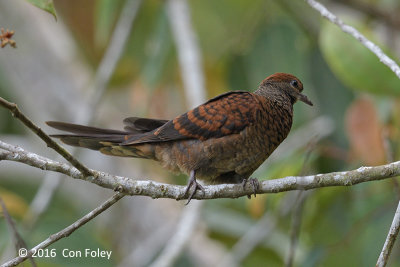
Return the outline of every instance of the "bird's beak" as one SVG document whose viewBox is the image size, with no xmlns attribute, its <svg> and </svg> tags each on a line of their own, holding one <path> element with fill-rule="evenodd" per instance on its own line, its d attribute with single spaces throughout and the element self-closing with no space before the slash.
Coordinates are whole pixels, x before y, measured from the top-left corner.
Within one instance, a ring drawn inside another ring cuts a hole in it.
<svg viewBox="0 0 400 267">
<path fill-rule="evenodd" d="M 313 106 L 313 103 L 309 100 L 307 96 L 300 93 L 297 93 L 296 91 L 295 97 L 299 100 L 311 106 Z"/>
</svg>

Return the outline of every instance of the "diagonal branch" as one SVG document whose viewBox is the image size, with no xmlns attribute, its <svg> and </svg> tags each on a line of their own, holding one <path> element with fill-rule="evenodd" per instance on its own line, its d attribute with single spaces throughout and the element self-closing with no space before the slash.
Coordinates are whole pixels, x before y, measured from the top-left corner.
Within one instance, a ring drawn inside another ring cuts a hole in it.
<svg viewBox="0 0 400 267">
<path fill-rule="evenodd" d="M 85 176 L 91 176 L 93 175 L 89 169 L 72 156 L 69 152 L 59 145 L 52 139 L 40 128 L 36 125 L 27 117 L 22 113 L 16 104 L 8 101 L 1 97 L 0 98 L 0 105 L 6 108 L 11 112 L 13 116 L 17 118 L 26 126 L 42 139 L 46 144 L 57 152 L 61 155 L 75 167 Z"/>
<path fill-rule="evenodd" d="M 192 25 L 191 13 L 189 4 L 187 0 L 167 0 L 166 5 L 170 25 L 176 45 L 181 75 L 185 91 L 186 103 L 189 107 L 194 107 L 204 102 L 206 93 L 204 82 L 204 74 L 202 69 L 201 54 L 197 40 L 195 31 Z M 174 265 L 176 260 L 191 239 L 199 223 L 201 210 L 204 202 L 196 201 L 189 207 L 186 207 L 181 214 L 175 231 L 168 242 L 164 244 L 163 249 L 150 265 L 152 267 L 165 267 Z"/>
<path fill-rule="evenodd" d="M 90 124 L 94 119 L 98 105 L 105 92 L 111 77 L 114 72 L 118 62 L 122 56 L 127 43 L 137 14 L 143 0 L 127 0 L 125 3 L 110 40 L 110 43 L 97 69 L 94 77 L 88 89 L 89 95 L 85 108 L 80 110 L 80 114 L 76 116 L 81 124 Z M 61 179 L 61 175 L 53 173 L 49 173 L 45 178 L 32 201 L 30 207 L 28 214 L 25 218 L 25 222 L 30 228 L 40 216 L 47 208 L 52 198 L 54 193 L 59 186 Z M 73 155 L 75 150 L 71 150 Z M 57 177 L 53 177 L 52 175 L 58 175 Z"/>
<path fill-rule="evenodd" d="M 3 214 L 5 218 L 8 225 L 10 226 L 11 230 L 13 233 L 15 241 L 15 246 L 18 251 L 21 249 L 26 249 L 27 247 L 26 243 L 25 242 L 19 233 L 12 218 L 11 217 L 2 198 L 0 196 L 0 207 L 2 208 Z M 30 260 L 32 266 L 35 267 L 37 266 L 34 260 L 31 256 L 29 256 L 29 260 Z"/>
<path fill-rule="evenodd" d="M 400 68 L 394 60 L 389 57 L 375 44 L 368 39 L 354 28 L 342 22 L 337 16 L 332 13 L 324 6 L 318 2 L 314 0 L 305 0 L 309 5 L 320 13 L 322 17 L 324 17 L 330 21 L 338 26 L 342 31 L 351 35 L 359 41 L 379 58 L 380 61 L 387 66 L 400 78 Z M 396 238 L 399 232 L 400 224 L 400 201 L 399 205 L 396 211 L 390 230 L 383 248 L 381 253 L 378 259 L 376 266 L 386 266 L 389 257 Z M 396 163 L 390 163 L 395 165 Z"/>
<path fill-rule="evenodd" d="M 400 78 L 400 68 L 394 60 L 393 60 L 384 53 L 381 48 L 367 38 L 353 27 L 346 24 L 335 15 L 332 13 L 324 6 L 320 3 L 314 0 L 305 0 L 311 7 L 319 12 L 321 16 L 327 19 L 331 22 L 337 25 L 342 31 L 351 35 L 358 40 L 366 47 L 378 57 L 381 62 L 387 66 Z"/>
<path fill-rule="evenodd" d="M 120 191 L 126 194 L 135 195 L 148 196 L 154 198 L 162 198 L 181 199 L 185 198 L 185 186 L 174 185 L 156 182 L 149 180 L 135 180 L 131 178 L 113 175 L 103 172 L 92 170 L 96 178 L 92 176 L 86 177 L 79 172 L 76 168 L 66 163 L 60 163 L 27 151 L 19 147 L 10 145 L 0 141 L 0 147 L 8 151 L 0 152 L 0 160 L 6 160 L 19 162 L 44 170 L 59 172 L 67 175 L 73 178 L 87 181 L 98 185 L 102 187 Z M 361 167 L 355 170 L 303 176 L 291 176 L 277 179 L 260 181 L 260 186 L 257 192 L 258 194 L 275 193 L 297 190 L 307 190 L 316 188 L 338 186 L 350 186 L 365 182 L 376 181 L 385 179 L 400 175 L 400 160 L 389 164 L 372 167 Z M 214 185 L 204 186 L 204 191 L 197 191 L 192 198 L 196 199 L 236 198 L 253 194 L 253 187 L 249 184 L 243 189 L 242 184 L 222 184 Z"/>
<path fill-rule="evenodd" d="M 335 1 L 341 3 L 346 6 L 362 12 L 372 17 L 382 21 L 388 25 L 389 26 L 398 29 L 400 29 L 400 18 L 398 15 L 398 11 L 397 13 L 395 9 L 390 11 L 386 9 L 381 8 L 375 3 L 370 2 L 366 1 L 354 0 L 337 0 Z"/>
<path fill-rule="evenodd" d="M 123 197 L 126 196 L 122 193 L 118 193 L 114 195 L 101 205 L 90 212 L 83 217 L 78 220 L 64 229 L 54 234 L 53 234 L 30 250 L 26 251 L 26 255 L 17 257 L 3 264 L 2 267 L 15 266 L 24 261 L 29 257 L 31 257 L 34 253 L 40 249 L 43 249 L 49 246 L 55 242 L 63 238 L 68 237 L 72 233 L 85 224 L 106 210 L 114 204 Z"/>
<path fill-rule="evenodd" d="M 389 257 L 397 237 L 399 233 L 400 227 L 400 201 L 397 208 L 388 234 L 382 250 L 378 259 L 376 266 L 378 267 L 382 267 L 386 266 L 389 259 Z"/>
</svg>

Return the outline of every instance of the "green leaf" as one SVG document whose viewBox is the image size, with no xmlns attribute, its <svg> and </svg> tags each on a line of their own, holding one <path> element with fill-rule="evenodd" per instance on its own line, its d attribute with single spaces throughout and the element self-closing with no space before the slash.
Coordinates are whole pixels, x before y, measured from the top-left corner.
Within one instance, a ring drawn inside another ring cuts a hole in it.
<svg viewBox="0 0 400 267">
<path fill-rule="evenodd" d="M 54 0 L 25 0 L 31 3 L 33 5 L 53 15 L 56 20 L 57 20 L 57 16 L 56 15 L 54 6 L 53 1 Z"/>
<path fill-rule="evenodd" d="M 351 36 L 343 32 L 335 25 L 329 22 L 322 24 L 319 43 L 324 57 L 331 69 L 340 80 L 349 87 L 355 90 L 383 95 L 400 95 L 400 81 L 392 71 L 385 65 L 381 63 L 377 57 L 357 40 Z M 357 26 L 358 29 L 362 28 Z"/>
</svg>

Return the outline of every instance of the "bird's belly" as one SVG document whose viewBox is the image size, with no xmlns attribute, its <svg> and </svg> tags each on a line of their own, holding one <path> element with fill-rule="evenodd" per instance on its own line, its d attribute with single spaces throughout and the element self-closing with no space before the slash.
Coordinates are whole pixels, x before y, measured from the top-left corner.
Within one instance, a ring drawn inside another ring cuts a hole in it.
<svg viewBox="0 0 400 267">
<path fill-rule="evenodd" d="M 262 135 L 255 136 L 250 133 L 251 129 L 247 129 L 239 134 L 235 134 L 218 138 L 214 138 L 204 141 L 197 140 L 193 139 L 161 144 L 156 149 L 156 158 L 167 169 L 174 172 L 180 172 L 188 174 L 192 170 L 196 170 L 196 178 L 202 180 L 207 183 L 213 183 L 240 182 L 242 179 L 247 178 L 263 163 L 276 147 L 269 144 L 267 139 Z M 232 174 L 232 178 L 228 177 Z"/>
</svg>

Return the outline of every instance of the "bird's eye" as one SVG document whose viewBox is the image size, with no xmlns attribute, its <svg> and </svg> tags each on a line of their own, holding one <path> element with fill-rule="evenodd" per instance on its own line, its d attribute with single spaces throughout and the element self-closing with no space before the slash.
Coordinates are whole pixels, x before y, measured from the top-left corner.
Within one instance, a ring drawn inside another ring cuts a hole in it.
<svg viewBox="0 0 400 267">
<path fill-rule="evenodd" d="M 298 87 L 298 83 L 297 80 L 292 80 L 290 83 L 292 86 L 297 88 Z"/>
</svg>

